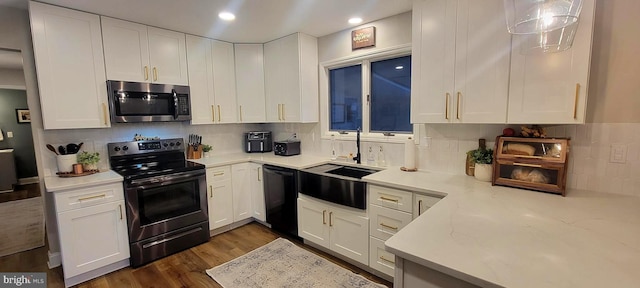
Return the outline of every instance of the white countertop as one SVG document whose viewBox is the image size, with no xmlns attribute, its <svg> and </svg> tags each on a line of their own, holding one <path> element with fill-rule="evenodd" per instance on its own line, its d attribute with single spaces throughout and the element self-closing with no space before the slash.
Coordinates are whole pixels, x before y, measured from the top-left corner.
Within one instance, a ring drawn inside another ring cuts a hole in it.
<svg viewBox="0 0 640 288">
<path fill-rule="evenodd" d="M 530 287 L 640 287 L 640 198 L 571 190 L 567 192 L 567 197 L 525 190 L 494 186 L 489 183 L 476 181 L 474 177 L 423 172 L 407 173 L 394 167 L 363 178 L 368 182 L 435 195 L 448 195 L 442 200 L 385 242 L 386 249 L 405 259 L 481 286 Z"/>
<path fill-rule="evenodd" d="M 85 176 L 63 178 L 58 176 L 48 176 L 44 178 L 45 186 L 47 192 L 55 192 L 63 190 L 73 189 L 92 186 L 99 185 L 114 183 L 119 182 L 123 182 L 124 178 L 120 175 L 111 170 L 107 170 L 102 172 Z"/>
<path fill-rule="evenodd" d="M 303 154 L 292 156 L 280 156 L 276 155 L 271 152 L 265 153 L 241 153 L 222 155 L 214 155 L 208 158 L 194 159 L 189 159 L 189 161 L 205 165 L 207 168 L 235 164 L 249 161 L 262 164 L 267 164 L 294 169 L 302 169 L 330 162 L 329 158 Z"/>
</svg>

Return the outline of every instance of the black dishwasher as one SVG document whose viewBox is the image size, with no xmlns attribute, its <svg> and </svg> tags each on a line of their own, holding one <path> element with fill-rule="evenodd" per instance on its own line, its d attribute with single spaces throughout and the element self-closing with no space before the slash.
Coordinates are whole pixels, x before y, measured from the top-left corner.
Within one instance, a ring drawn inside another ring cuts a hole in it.
<svg viewBox="0 0 640 288">
<path fill-rule="evenodd" d="M 266 209 L 266 222 L 269 223 L 274 230 L 292 235 L 298 237 L 297 220 L 297 170 L 268 165 L 263 165 L 264 186 Z"/>
</svg>

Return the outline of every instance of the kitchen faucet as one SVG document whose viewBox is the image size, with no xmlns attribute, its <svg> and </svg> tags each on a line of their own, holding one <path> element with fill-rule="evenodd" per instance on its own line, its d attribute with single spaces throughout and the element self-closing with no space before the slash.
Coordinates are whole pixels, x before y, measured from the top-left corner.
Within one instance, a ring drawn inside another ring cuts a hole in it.
<svg viewBox="0 0 640 288">
<path fill-rule="evenodd" d="M 355 157 L 353 157 L 353 160 L 355 160 L 357 164 L 361 164 L 361 160 L 360 145 L 360 128 L 358 128 L 357 131 L 357 136 L 356 140 L 357 152 Z"/>
</svg>

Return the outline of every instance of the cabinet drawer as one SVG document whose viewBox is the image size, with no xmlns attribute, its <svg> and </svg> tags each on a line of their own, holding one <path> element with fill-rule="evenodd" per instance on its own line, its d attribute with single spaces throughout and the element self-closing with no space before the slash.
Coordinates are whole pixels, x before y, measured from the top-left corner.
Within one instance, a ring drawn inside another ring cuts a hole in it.
<svg viewBox="0 0 640 288">
<path fill-rule="evenodd" d="M 231 178 L 231 166 L 223 166 L 219 167 L 216 167 L 207 169 L 207 175 L 208 173 L 210 177 L 209 179 L 214 182 L 226 180 L 230 180 Z"/>
<path fill-rule="evenodd" d="M 387 240 L 410 222 L 413 220 L 412 214 L 405 212 L 375 205 L 370 205 L 370 230 L 371 236 L 374 236 L 383 240 Z"/>
<path fill-rule="evenodd" d="M 61 212 L 110 202 L 124 199 L 123 184 L 119 182 L 111 184 L 98 186 L 63 192 L 54 192 L 55 203 L 57 212 Z"/>
<path fill-rule="evenodd" d="M 385 207 L 399 210 L 407 212 L 412 214 L 412 206 L 411 204 L 413 196 L 413 193 L 408 191 L 399 190 L 373 185 L 369 186 L 370 197 L 369 203 Z"/>
<path fill-rule="evenodd" d="M 384 241 L 371 236 L 370 239 L 370 253 L 369 266 L 374 269 L 392 277 L 394 277 L 395 255 L 389 252 L 384 249 Z"/>
</svg>

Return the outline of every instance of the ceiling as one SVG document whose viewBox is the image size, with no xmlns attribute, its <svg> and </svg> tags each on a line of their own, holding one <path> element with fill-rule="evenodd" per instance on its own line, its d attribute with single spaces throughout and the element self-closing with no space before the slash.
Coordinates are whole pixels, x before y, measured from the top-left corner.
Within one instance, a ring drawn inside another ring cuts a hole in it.
<svg viewBox="0 0 640 288">
<path fill-rule="evenodd" d="M 361 17 L 364 23 L 409 11 L 412 6 L 412 0 L 179 0 L 111 0 L 107 1 L 93 0 L 40 0 L 43 2 L 159 27 L 236 43 L 262 43 L 288 35 L 295 32 L 301 32 L 318 37 L 356 26 L 347 22 L 350 17 Z M 28 0 L 0 0 L 0 5 L 26 9 Z M 236 19 L 230 22 L 221 21 L 217 16 L 223 9 L 236 14 Z"/>
<path fill-rule="evenodd" d="M 9 50 L 0 49 L 0 69 L 19 69 L 21 70 L 23 66 L 22 63 L 22 56 L 20 52 Z"/>
</svg>

